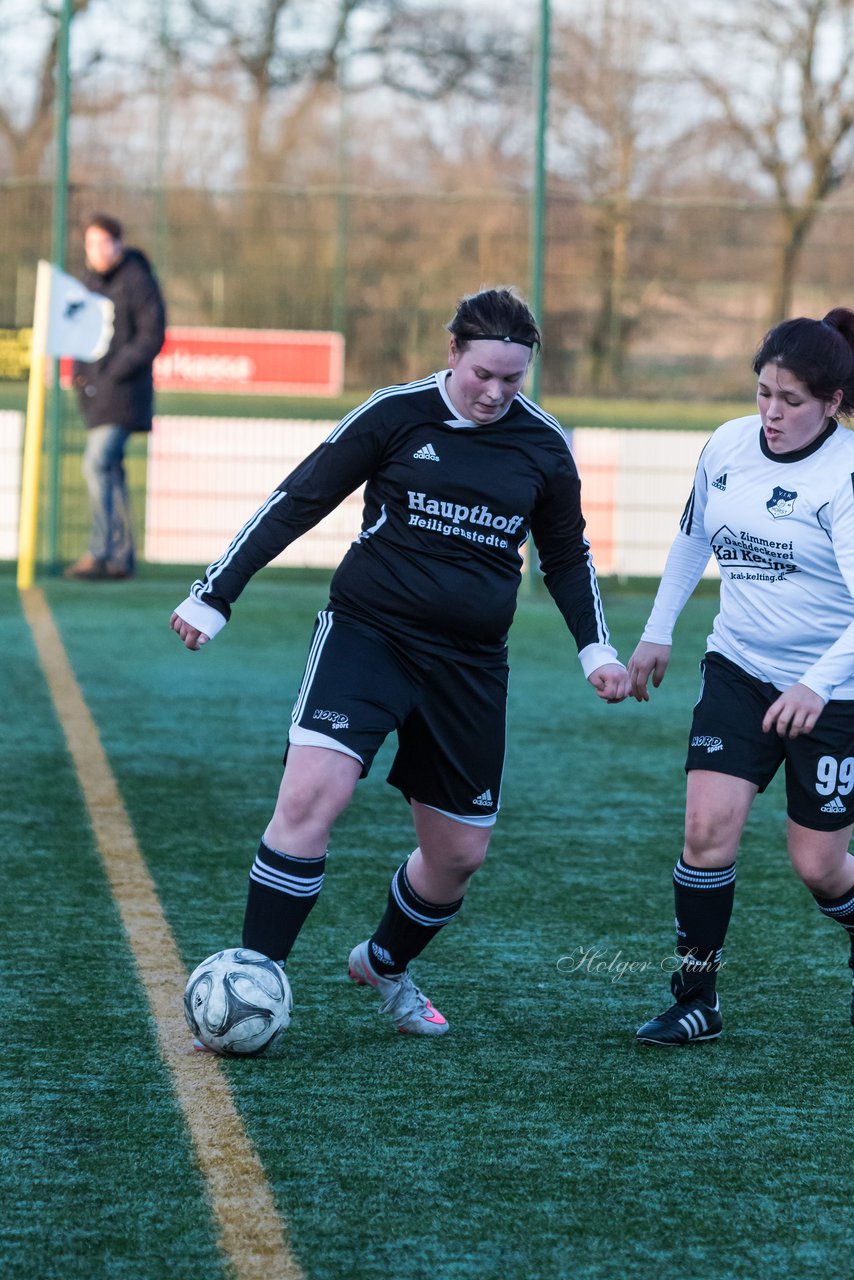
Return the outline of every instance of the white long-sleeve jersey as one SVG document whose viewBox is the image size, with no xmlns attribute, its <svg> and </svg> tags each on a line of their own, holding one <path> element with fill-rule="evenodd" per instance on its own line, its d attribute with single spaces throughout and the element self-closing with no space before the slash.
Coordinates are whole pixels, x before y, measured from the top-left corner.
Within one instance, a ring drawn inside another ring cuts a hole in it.
<svg viewBox="0 0 854 1280">
<path fill-rule="evenodd" d="M 715 555 L 721 574 L 720 609 L 708 640 L 708 649 L 724 655 L 750 674 L 782 690 L 799 681 L 825 699 L 854 699 L 854 433 L 832 422 L 817 441 L 797 452 L 775 456 L 767 447 L 758 414 L 725 422 L 711 437 L 701 455 L 692 488 L 642 640 L 669 645 L 677 617 L 698 582 L 711 554 Z"/>
</svg>

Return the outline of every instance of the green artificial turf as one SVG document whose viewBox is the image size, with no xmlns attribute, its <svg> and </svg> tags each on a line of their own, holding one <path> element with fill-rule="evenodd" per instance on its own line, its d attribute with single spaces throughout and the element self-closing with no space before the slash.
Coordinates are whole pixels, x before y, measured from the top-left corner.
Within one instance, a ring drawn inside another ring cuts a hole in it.
<svg viewBox="0 0 854 1280">
<path fill-rule="evenodd" d="M 684 741 L 714 599 L 706 592 L 685 609 L 668 678 L 649 705 L 604 706 L 586 686 L 563 624 L 539 586 L 524 594 L 511 640 L 510 743 L 500 822 L 462 914 L 415 964 L 416 977 L 453 1026 L 440 1042 L 398 1036 L 377 1011 L 376 997 L 346 981 L 346 954 L 377 923 L 391 873 L 413 845 L 405 803 L 383 780 L 393 752 L 388 743 L 333 835 L 325 890 L 288 964 L 296 1002 L 293 1026 L 268 1058 L 223 1064 L 308 1280 L 660 1280 L 849 1279 L 846 1102 L 852 1047 L 844 934 L 821 917 L 786 865 L 781 781 L 758 800 L 747 828 L 721 989 L 726 1032 L 720 1042 L 671 1052 L 637 1047 L 633 1028 L 669 1002 L 667 979 L 673 941 L 670 873 L 681 846 Z M 220 1275 L 208 1211 L 136 979 L 10 581 L 0 578 L 5 715 L 13 729 L 3 738 L 6 979 L 0 994 L 14 1046 L 4 1054 L 4 1134 L 9 1136 L 0 1273 L 86 1280 Z M 144 573 L 128 584 L 48 583 L 47 593 L 188 969 L 213 950 L 239 942 L 247 870 L 279 785 L 281 751 L 323 583 L 267 571 L 248 587 L 227 630 L 200 654 L 184 651 L 166 625 L 191 578 Z M 629 655 L 649 606 L 649 592 L 606 587 L 609 622 L 624 657 Z"/>
<path fill-rule="evenodd" d="M 0 1062 L 0 1272 L 5 1280 L 94 1280 L 101 1277 L 159 1277 L 188 1275 L 187 1257 L 197 1259 L 195 1269 L 213 1278 L 223 1274 L 206 1199 L 166 1068 L 158 1056 L 154 1030 L 124 934 L 103 873 L 74 773 L 11 582 L 0 581 L 0 762 L 2 905 L 0 912 L 0 1008 L 5 1031 Z M 118 690 L 115 705 L 128 733 L 134 730 Z"/>
</svg>

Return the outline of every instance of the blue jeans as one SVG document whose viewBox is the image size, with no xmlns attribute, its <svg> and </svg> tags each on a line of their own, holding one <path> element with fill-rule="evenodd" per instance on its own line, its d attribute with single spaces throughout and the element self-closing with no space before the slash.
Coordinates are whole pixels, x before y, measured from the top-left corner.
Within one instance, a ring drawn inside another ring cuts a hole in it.
<svg viewBox="0 0 854 1280">
<path fill-rule="evenodd" d="M 88 430 L 82 468 L 89 495 L 92 523 L 88 549 L 91 555 L 122 571 L 134 571 L 134 545 L 124 465 L 124 452 L 131 432 L 121 426 L 106 424 Z"/>
</svg>

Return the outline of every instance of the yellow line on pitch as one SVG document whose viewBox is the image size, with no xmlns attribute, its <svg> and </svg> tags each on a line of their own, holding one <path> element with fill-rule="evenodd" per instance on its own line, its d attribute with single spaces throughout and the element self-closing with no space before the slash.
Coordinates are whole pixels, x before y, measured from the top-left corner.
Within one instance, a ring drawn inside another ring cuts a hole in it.
<svg viewBox="0 0 854 1280">
<path fill-rule="evenodd" d="M 146 866 L 93 719 L 72 670 L 42 590 L 33 588 L 21 593 L 22 604 L 79 779 L 97 842 L 151 1008 L 162 1053 L 172 1072 L 175 1089 L 189 1126 L 201 1169 L 206 1178 L 219 1227 L 221 1247 L 230 1260 L 238 1280 L 303 1280 L 303 1273 L 292 1254 L 263 1169 L 246 1134 L 224 1074 L 216 1057 L 192 1052 L 182 1009 L 183 990 L 187 976 Z"/>
</svg>

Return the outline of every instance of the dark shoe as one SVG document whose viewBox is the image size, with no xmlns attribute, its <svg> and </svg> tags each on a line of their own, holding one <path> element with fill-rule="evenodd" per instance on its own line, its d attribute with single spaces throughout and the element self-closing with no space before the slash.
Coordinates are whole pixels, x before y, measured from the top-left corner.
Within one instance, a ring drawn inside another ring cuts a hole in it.
<svg viewBox="0 0 854 1280">
<path fill-rule="evenodd" d="M 64 572 L 64 577 L 79 580 L 99 580 L 107 577 L 107 567 L 104 561 L 86 553 L 73 564 L 67 567 Z"/>
<path fill-rule="evenodd" d="M 637 1039 L 640 1043 L 661 1046 L 683 1045 L 694 1041 L 713 1040 L 720 1036 L 722 1029 L 719 998 L 712 1007 L 703 1000 L 694 998 L 683 1003 L 677 1003 L 639 1028 L 637 1032 Z"/>
<path fill-rule="evenodd" d="M 852 1026 L 854 1026 L 854 982 L 852 982 L 851 1003 L 850 1021 Z M 854 941 L 852 941 L 852 953 L 848 961 L 848 965 L 854 974 Z"/>
<path fill-rule="evenodd" d="M 134 578 L 134 570 L 131 568 L 125 568 L 107 563 L 105 566 L 104 577 L 109 580 L 127 580 Z"/>
</svg>

